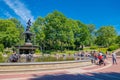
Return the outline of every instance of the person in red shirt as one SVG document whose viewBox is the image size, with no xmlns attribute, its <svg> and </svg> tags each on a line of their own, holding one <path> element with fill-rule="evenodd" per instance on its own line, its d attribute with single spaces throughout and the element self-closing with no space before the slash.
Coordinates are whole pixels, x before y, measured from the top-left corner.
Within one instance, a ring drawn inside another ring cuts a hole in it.
<svg viewBox="0 0 120 80">
<path fill-rule="evenodd" d="M 103 56 L 101 55 L 98 56 L 99 61 L 99 65 L 104 64 L 105 66 L 105 63 L 103 59 Z"/>
<path fill-rule="evenodd" d="M 101 55 L 99 55 L 98 58 L 100 60 L 102 60 L 103 56 Z"/>
</svg>

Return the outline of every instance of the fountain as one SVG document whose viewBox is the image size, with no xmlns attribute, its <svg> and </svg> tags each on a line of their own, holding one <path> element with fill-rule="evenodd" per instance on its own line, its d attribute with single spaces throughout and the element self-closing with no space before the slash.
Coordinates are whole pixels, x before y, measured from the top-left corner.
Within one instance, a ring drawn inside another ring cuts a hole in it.
<svg viewBox="0 0 120 80">
<path fill-rule="evenodd" d="M 35 53 L 36 48 L 38 48 L 38 46 L 36 46 L 33 44 L 32 43 L 32 36 L 36 36 L 34 34 L 30 32 L 31 21 L 29 20 L 27 23 L 27 27 L 25 32 L 23 34 L 25 37 L 25 44 L 23 45 L 15 46 L 17 50 L 18 48 L 18 50 L 17 54 L 18 53 L 17 55 L 15 50 L 14 53 L 9 57 L 8 62 L 21 62 L 19 63 L 0 63 L 0 73 L 7 73 L 16 72 L 14 73 L 19 72 L 38 71 L 46 70 L 61 69 L 76 68 L 84 66 L 88 66 L 91 65 L 90 59 L 85 58 L 85 60 L 81 59 L 83 60 L 65 61 L 48 62 L 32 62 L 32 59 L 34 56 L 30 56 Z M 20 63 L 22 62 L 31 62 L 29 63 Z M 20 56 L 22 55 L 20 54 L 27 55 L 23 57 L 24 56 Z M 23 60 L 25 59 L 26 61 Z M 33 60 L 34 61 L 34 58 Z"/>
<path fill-rule="evenodd" d="M 27 23 L 27 27 L 25 32 L 23 34 L 25 37 L 25 44 L 23 45 L 15 46 L 16 49 L 18 49 L 18 53 L 21 54 L 34 54 L 35 50 L 39 47 L 37 46 L 32 44 L 32 36 L 34 36 L 36 35 L 31 32 L 30 33 L 30 29 L 31 23 L 30 18 Z"/>
</svg>

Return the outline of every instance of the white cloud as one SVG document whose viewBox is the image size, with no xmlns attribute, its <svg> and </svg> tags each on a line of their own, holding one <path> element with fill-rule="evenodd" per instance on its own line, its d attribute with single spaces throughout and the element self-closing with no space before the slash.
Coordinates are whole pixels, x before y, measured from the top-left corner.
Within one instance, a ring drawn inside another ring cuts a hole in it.
<svg viewBox="0 0 120 80">
<path fill-rule="evenodd" d="M 4 0 L 5 3 L 17 14 L 20 18 L 26 22 L 29 20 L 27 19 L 31 19 L 31 21 L 34 21 L 34 16 L 31 15 L 31 11 L 30 10 L 26 8 L 24 4 L 18 0 Z M 9 14 L 8 15 L 9 17 Z"/>
</svg>

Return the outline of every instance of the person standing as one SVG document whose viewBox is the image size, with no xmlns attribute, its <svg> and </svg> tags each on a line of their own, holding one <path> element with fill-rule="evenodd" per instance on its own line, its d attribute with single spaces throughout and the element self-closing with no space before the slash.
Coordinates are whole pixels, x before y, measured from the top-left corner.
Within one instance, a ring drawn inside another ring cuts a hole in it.
<svg viewBox="0 0 120 80">
<path fill-rule="evenodd" d="M 114 65 L 116 63 L 117 65 L 116 57 L 116 53 L 114 51 L 112 54 L 112 61 Z"/>
</svg>

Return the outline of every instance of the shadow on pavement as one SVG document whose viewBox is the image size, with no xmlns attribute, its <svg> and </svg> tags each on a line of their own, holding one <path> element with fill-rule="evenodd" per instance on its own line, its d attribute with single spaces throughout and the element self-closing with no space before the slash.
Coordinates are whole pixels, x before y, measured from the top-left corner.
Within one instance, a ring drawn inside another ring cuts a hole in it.
<svg viewBox="0 0 120 80">
<path fill-rule="evenodd" d="M 28 80 L 120 80 L 120 76 L 119 78 L 120 74 L 120 73 L 112 72 L 109 73 L 92 73 L 78 74 L 58 74 L 46 75 L 42 76 L 34 75 L 33 76 L 37 78 L 32 78 Z"/>
</svg>

